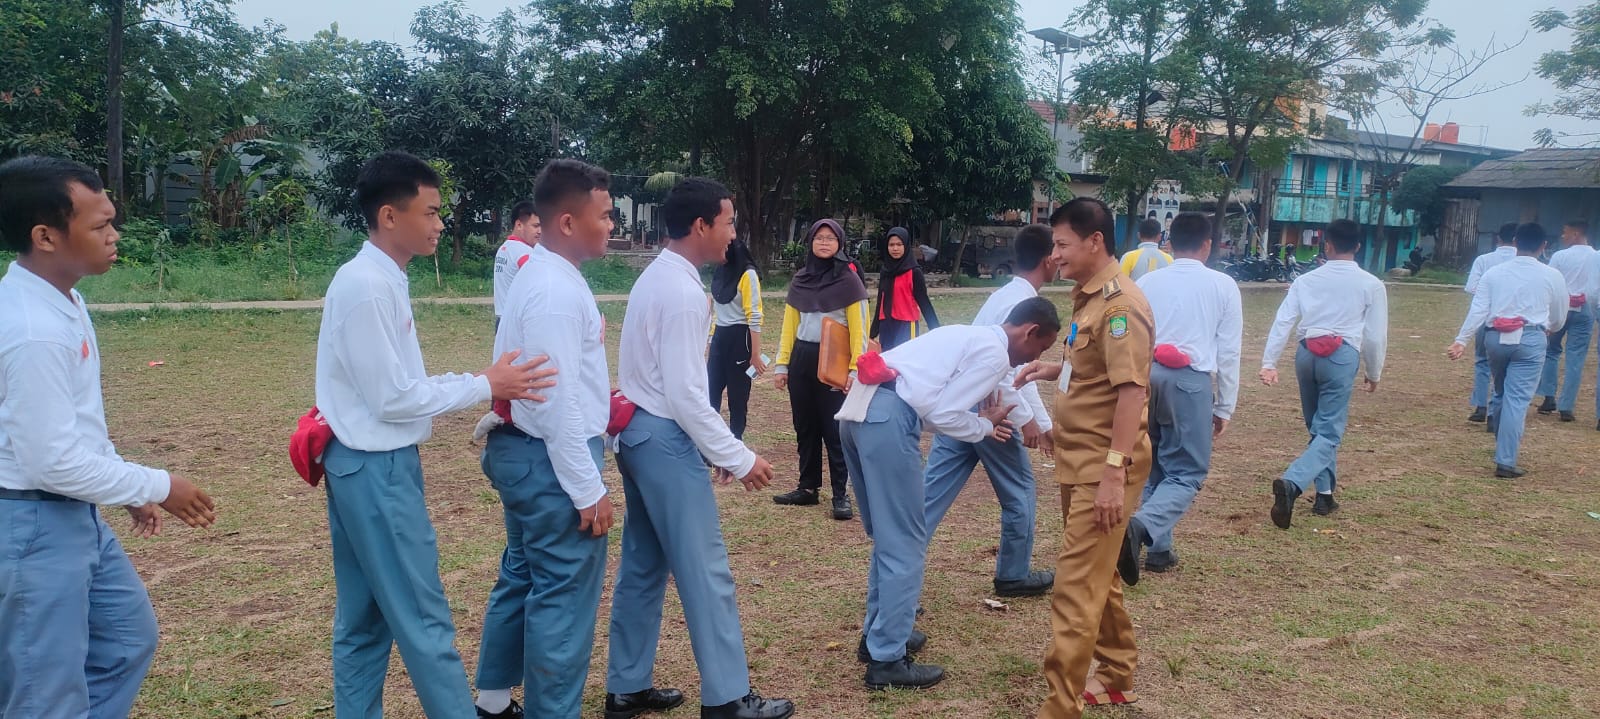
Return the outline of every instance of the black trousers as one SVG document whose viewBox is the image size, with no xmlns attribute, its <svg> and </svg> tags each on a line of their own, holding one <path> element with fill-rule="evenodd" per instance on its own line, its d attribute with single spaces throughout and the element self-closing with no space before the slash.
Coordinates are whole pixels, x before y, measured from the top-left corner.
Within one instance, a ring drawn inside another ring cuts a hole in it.
<svg viewBox="0 0 1600 719">
<path fill-rule="evenodd" d="M 750 366 L 751 349 L 748 325 L 717 326 L 713 332 L 707 362 L 711 406 L 720 412 L 723 394 L 726 390 L 729 406 L 729 426 L 734 436 L 742 440 L 747 424 L 747 413 L 752 381 L 746 373 Z"/>
<path fill-rule="evenodd" d="M 799 465 L 799 488 L 815 491 L 821 487 L 823 450 L 826 445 L 830 481 L 834 498 L 847 496 L 849 478 L 840 441 L 838 422 L 834 418 L 844 403 L 845 394 L 821 382 L 818 378 L 820 344 L 811 342 L 796 341 L 789 357 L 788 389 L 794 426 L 797 437 Z"/>
</svg>

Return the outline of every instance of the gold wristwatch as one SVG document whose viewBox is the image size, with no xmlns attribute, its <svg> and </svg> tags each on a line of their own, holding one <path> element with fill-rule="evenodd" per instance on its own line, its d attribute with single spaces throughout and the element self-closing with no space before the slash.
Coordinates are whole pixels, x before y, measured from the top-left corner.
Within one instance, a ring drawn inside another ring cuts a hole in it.
<svg viewBox="0 0 1600 719">
<path fill-rule="evenodd" d="M 1131 464 L 1129 458 L 1124 454 L 1115 450 L 1109 450 L 1104 462 L 1109 466 L 1117 468 L 1124 468 Z"/>
</svg>

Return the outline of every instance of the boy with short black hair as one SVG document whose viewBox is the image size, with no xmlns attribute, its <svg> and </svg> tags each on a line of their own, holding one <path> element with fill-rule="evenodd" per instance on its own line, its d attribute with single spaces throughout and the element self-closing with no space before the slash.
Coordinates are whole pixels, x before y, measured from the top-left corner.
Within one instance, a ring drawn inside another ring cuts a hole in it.
<svg viewBox="0 0 1600 719">
<path fill-rule="evenodd" d="M 1329 262 L 1295 279 L 1278 311 L 1266 344 L 1259 376 L 1264 385 L 1276 385 L 1279 376 L 1275 365 L 1297 324 L 1299 338 L 1295 366 L 1305 423 L 1312 437 L 1306 448 L 1273 484 L 1272 522 L 1282 530 L 1290 527 L 1295 499 L 1314 484 L 1317 494 L 1312 512 L 1325 516 L 1336 512 L 1337 452 L 1347 425 L 1350 399 L 1361 363 L 1366 367 L 1365 389 L 1375 393 L 1385 362 L 1388 326 L 1387 294 L 1383 283 L 1354 262 L 1362 246 L 1360 224 L 1344 219 L 1331 222 L 1323 236 Z"/>
<path fill-rule="evenodd" d="M 915 611 L 922 588 L 927 546 L 926 503 L 920 440 L 924 422 L 936 433 L 967 444 L 989 440 L 1007 444 L 1014 434 L 1006 418 L 1018 405 L 1014 388 L 1007 388 L 997 403 L 986 401 L 997 393 L 998 382 L 1054 345 L 1061 326 L 1054 305 L 1038 296 L 1016 303 L 1001 326 L 946 325 L 881 354 L 869 353 L 858 364 L 860 375 L 840 413 L 841 441 L 860 510 L 863 527 L 873 543 L 860 652 L 869 661 L 864 680 L 868 689 L 925 688 L 943 680 L 943 667 L 916 663 L 910 656 L 927 639 L 914 633 Z"/>
<path fill-rule="evenodd" d="M 376 716 L 382 713 L 382 690 L 392 648 L 397 643 L 423 710 L 432 719 L 474 717 L 473 702 L 459 654 L 453 646 L 455 629 L 439 575 L 436 536 L 426 508 L 418 444 L 431 437 L 433 417 L 495 399 L 543 400 L 535 391 L 555 384 L 545 379 L 555 370 L 539 370 L 543 358 L 514 366 L 518 352 L 508 352 L 481 373 L 426 376 L 412 312 L 405 269 L 412 257 L 432 255 L 443 227 L 439 177 L 425 162 L 407 153 L 391 151 L 375 156 L 360 169 L 355 194 L 370 236 L 357 255 L 337 271 L 326 293 L 316 360 L 316 403 L 334 436 L 323 454 L 336 593 L 333 635 L 334 710 L 337 717 Z"/>
<path fill-rule="evenodd" d="M 126 506 L 137 536 L 155 536 L 163 524 L 157 505 L 193 527 L 209 527 L 216 518 L 212 499 L 184 478 L 122 460 L 109 439 L 104 411 L 99 345 L 83 298 L 74 287 L 83 277 L 107 273 L 117 258 L 116 210 L 94 171 L 78 162 L 30 155 L 0 164 L 0 242 L 18 256 L 0 280 L 0 444 L 0 562 L 0 717 L 127 717 L 155 653 L 158 632 L 148 593 L 119 541 L 96 506 Z"/>
<path fill-rule="evenodd" d="M 1487 270 L 1516 257 L 1515 237 L 1517 223 L 1503 223 L 1496 235 L 1497 244 L 1494 249 L 1475 258 L 1464 286 L 1464 291 L 1471 296 L 1477 293 L 1483 275 Z M 1468 418 L 1469 422 L 1481 423 L 1487 421 L 1487 408 L 1490 392 L 1490 372 L 1484 339 L 1484 329 L 1479 327 L 1474 340 L 1474 374 L 1470 400 L 1473 410 Z"/>
<path fill-rule="evenodd" d="M 520 714 L 510 690 L 521 683 L 529 715 L 554 719 L 578 718 L 593 647 L 595 624 L 606 565 L 607 534 L 613 523 L 613 503 L 602 480 L 603 436 L 609 420 L 610 375 L 607 361 L 604 319 L 580 270 L 582 263 L 603 256 L 612 227 L 610 177 L 604 170 L 570 158 L 548 162 L 535 181 L 534 198 L 546 232 L 512 283 L 506 299 L 504 321 L 496 333 L 495 352 L 519 351 L 526 355 L 545 355 L 562 374 L 559 384 L 548 391 L 548 402 L 510 401 L 510 421 L 487 434 L 482 464 L 504 507 L 507 541 L 499 575 L 485 611 L 477 679 L 479 716 L 512 719 Z"/>
<path fill-rule="evenodd" d="M 1589 243 L 1587 221 L 1573 220 L 1565 224 L 1561 237 L 1563 248 L 1553 252 L 1548 265 L 1562 273 L 1569 293 L 1567 316 L 1560 329 L 1549 334 L 1545 362 L 1537 390 L 1545 398 L 1538 410 L 1539 414 L 1549 414 L 1559 411 L 1560 421 L 1575 422 L 1574 409 L 1588 353 L 1596 302 L 1600 302 L 1600 266 L 1597 262 L 1597 252 Z M 1563 372 L 1561 366 L 1564 359 L 1566 365 Z"/>
<path fill-rule="evenodd" d="M 513 281 L 520 269 L 528 262 L 533 249 L 541 241 L 542 233 L 541 219 L 535 210 L 535 202 L 523 199 L 514 205 L 511 212 L 513 223 L 511 232 L 496 252 L 493 268 L 493 286 L 495 314 L 497 326 L 505 311 L 504 307 Z"/>
</svg>

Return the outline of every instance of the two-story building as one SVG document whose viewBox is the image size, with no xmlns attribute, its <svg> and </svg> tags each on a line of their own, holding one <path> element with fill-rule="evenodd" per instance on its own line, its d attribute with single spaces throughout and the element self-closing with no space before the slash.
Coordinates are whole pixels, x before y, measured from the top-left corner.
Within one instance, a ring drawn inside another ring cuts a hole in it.
<svg viewBox="0 0 1600 719">
<path fill-rule="evenodd" d="M 1370 271 L 1380 273 L 1401 265 L 1414 247 L 1426 244 L 1418 229 L 1415 213 L 1398 211 L 1387 204 L 1377 186 L 1384 169 L 1404 161 L 1410 167 L 1425 165 L 1472 166 L 1489 159 L 1511 155 L 1514 151 L 1459 143 L 1459 130 L 1452 122 L 1442 126 L 1429 125 L 1421 139 L 1389 134 L 1335 129 L 1319 137 L 1303 139 L 1288 158 L 1272 186 L 1271 213 L 1267 236 L 1271 245 L 1295 247 L 1302 260 L 1317 254 L 1323 228 L 1335 219 L 1349 219 L 1360 223 L 1365 233 L 1360 263 Z"/>
</svg>

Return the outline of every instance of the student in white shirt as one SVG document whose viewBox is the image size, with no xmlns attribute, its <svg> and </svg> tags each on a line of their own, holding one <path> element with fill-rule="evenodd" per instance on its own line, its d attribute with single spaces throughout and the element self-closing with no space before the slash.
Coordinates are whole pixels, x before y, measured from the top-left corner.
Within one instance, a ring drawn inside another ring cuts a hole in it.
<svg viewBox="0 0 1600 719">
<path fill-rule="evenodd" d="M 579 268 L 584 262 L 604 256 L 613 224 L 608 172 L 577 160 L 559 159 L 547 163 L 535 181 L 534 200 L 540 219 L 549 230 L 512 283 L 495 343 L 495 354 L 516 350 L 527 356 L 545 355 L 561 373 L 560 382 L 546 393 L 548 402 L 510 401 L 511 421 L 488 433 L 481 463 L 504 508 L 507 542 L 499 575 L 485 611 L 476 683 L 478 716 L 511 719 L 522 714 L 510 691 L 522 684 L 527 714 L 554 719 L 576 719 L 580 713 L 606 564 L 607 534 L 613 523 L 613 503 L 602 480 L 603 437 L 609 418 L 610 377 L 605 344 L 605 321 Z"/>
<path fill-rule="evenodd" d="M 1337 451 L 1347 425 L 1349 405 L 1360 365 L 1365 362 L 1365 390 L 1376 391 L 1385 362 L 1388 325 L 1387 295 L 1383 283 L 1354 262 L 1362 246 L 1360 225 L 1343 219 L 1331 222 L 1324 234 L 1328 263 L 1295 279 L 1279 309 L 1266 344 L 1259 377 L 1266 386 L 1278 383 L 1277 361 L 1298 324 L 1295 370 L 1304 417 L 1312 439 L 1303 452 L 1273 484 L 1274 504 L 1270 515 L 1276 527 L 1289 529 L 1295 499 L 1315 483 L 1317 494 L 1312 512 L 1325 516 L 1339 509 L 1333 496 L 1337 483 Z"/>
<path fill-rule="evenodd" d="M 1558 411 L 1562 422 L 1575 422 L 1574 409 L 1588 352 L 1594 317 L 1594 305 L 1600 298 L 1600 274 L 1595 269 L 1596 251 L 1589 243 L 1587 221 L 1575 220 L 1565 223 L 1561 237 L 1564 247 L 1551 255 L 1549 266 L 1563 274 L 1569 294 L 1567 316 L 1561 329 L 1549 335 L 1545 360 L 1538 390 L 1545 399 L 1537 411 L 1541 414 L 1550 414 Z M 1564 372 L 1559 372 L 1564 357 L 1566 365 Z"/>
<path fill-rule="evenodd" d="M 963 442 L 942 434 L 935 435 L 928 456 L 924 481 L 926 489 L 925 528 L 930 541 L 979 462 L 983 464 L 1001 508 L 1001 531 L 994 578 L 995 594 L 1008 597 L 1047 595 L 1054 584 L 1053 570 L 1031 571 L 1037 500 L 1035 478 L 1027 449 L 1039 449 L 1053 457 L 1052 423 L 1039 395 L 1037 385 L 1031 383 L 1019 390 L 1013 390 L 1014 371 L 999 380 L 998 389 L 1004 393 L 1018 392 L 1020 399 L 1008 420 L 1020 430 L 1003 443 L 984 438 L 975 442 Z M 990 295 L 971 323 L 976 326 L 997 326 L 1003 324 L 1013 308 L 1026 299 L 1037 297 L 1039 288 L 1056 277 L 1057 268 L 1052 258 L 1053 239 L 1050 227 L 1034 223 L 1021 229 L 1014 241 L 1017 275 L 1007 284 Z"/>
<path fill-rule="evenodd" d="M 1151 305 L 1155 329 L 1148 430 L 1154 447 L 1152 467 L 1140 507 L 1128 524 L 1127 537 L 1137 547 L 1149 546 L 1143 569 L 1160 573 L 1172 569 L 1179 560 L 1172 548 L 1174 527 L 1187 512 L 1209 471 L 1214 439 L 1223 435 L 1232 417 L 1238 396 L 1243 321 L 1241 295 L 1237 284 L 1230 276 L 1204 266 L 1212 245 L 1210 218 L 1198 212 L 1181 212 L 1171 223 L 1169 237 L 1177 259 L 1167 268 L 1145 275 L 1137 283 Z"/>
<path fill-rule="evenodd" d="M 869 660 L 864 680 L 868 689 L 923 688 L 939 683 L 945 674 L 941 666 L 916 663 L 910 655 L 927 640 L 912 629 L 925 571 L 927 542 L 926 503 L 920 440 L 924 424 L 935 433 L 966 443 L 994 441 L 1005 445 L 1014 435 L 1006 417 L 1017 407 L 1015 389 L 990 404 L 1001 379 L 1054 345 L 1060 329 L 1059 315 L 1051 302 L 1037 296 L 1016 304 L 1002 326 L 942 326 L 868 360 L 868 369 L 852 392 L 866 402 L 851 400 L 840 414 L 841 440 L 856 493 L 862 524 L 873 544 L 868 575 L 863 636 L 857 652 Z M 884 373 L 874 376 L 872 359 L 878 359 Z M 853 418 L 851 405 L 867 405 Z"/>
<path fill-rule="evenodd" d="M 511 232 L 496 252 L 493 268 L 493 284 L 495 316 L 497 325 L 505 313 L 505 304 L 512 284 L 520 269 L 528 262 L 533 250 L 541 240 L 543 223 L 535 211 L 535 203 L 525 199 L 514 205 L 511 213 L 513 224 Z"/>
<path fill-rule="evenodd" d="M 1526 474 L 1516 463 L 1524 429 L 1527 405 L 1531 402 L 1538 382 L 1548 335 L 1560 331 L 1566 322 L 1569 290 L 1560 271 L 1537 261 L 1547 244 L 1543 228 L 1533 222 L 1519 226 L 1516 232 L 1517 258 L 1486 271 L 1456 340 L 1446 352 L 1453 361 L 1465 353 L 1465 342 L 1480 328 L 1487 328 L 1486 340 L 1495 390 L 1489 405 L 1488 429 L 1496 435 L 1495 477 L 1513 479 Z"/>
<path fill-rule="evenodd" d="M 610 622 L 606 714 L 619 719 L 671 708 L 684 701 L 681 691 L 655 689 L 652 676 L 668 577 L 677 587 L 701 680 L 702 719 L 787 719 L 795 710 L 790 700 L 763 698 L 751 688 L 733 581 L 705 457 L 725 484 L 737 477 L 748 491 L 769 486 L 773 467 L 735 438 L 709 404 L 704 350 L 711 307 L 697 267 L 723 261 L 736 232 L 731 192 L 715 181 L 689 177 L 671 189 L 661 209 L 670 242 L 637 279 L 629 298 L 620 340 L 618 376 L 623 395 L 636 406 L 630 421 L 619 433 L 617 459 L 625 493 L 626 517 Z"/>
<path fill-rule="evenodd" d="M 147 591 L 112 529 L 104 522 L 96 505 L 125 506 L 137 537 L 155 537 L 163 525 L 158 506 L 194 528 L 208 527 L 216 520 L 212 499 L 184 478 L 122 460 L 108 437 L 101 386 L 99 346 L 83 298 L 73 287 L 85 276 L 104 274 L 115 263 L 118 232 L 112 224 L 116 211 L 96 173 L 78 162 L 29 155 L 0 164 L 0 246 L 18 256 L 0 280 L 0 525 L 0 717 L 127 717 L 157 648 L 158 629 Z"/>
<path fill-rule="evenodd" d="M 1469 296 L 1477 293 L 1483 275 L 1487 270 L 1516 257 L 1515 238 L 1517 223 L 1507 223 L 1501 226 L 1496 236 L 1498 244 L 1493 251 L 1477 256 L 1472 265 L 1464 289 Z M 1474 339 L 1474 376 L 1470 399 L 1473 411 L 1468 418 L 1469 422 L 1481 423 L 1487 421 L 1487 408 L 1489 396 L 1490 374 L 1488 357 L 1484 340 L 1484 328 L 1479 328 Z"/>
<path fill-rule="evenodd" d="M 382 692 L 392 647 L 397 643 L 424 712 L 432 719 L 474 717 L 473 699 L 454 642 L 454 625 L 439 576 L 436 538 L 426 507 L 417 445 L 431 437 L 433 417 L 496 399 L 543 400 L 535 391 L 552 385 L 540 358 L 515 366 L 516 352 L 508 352 L 482 373 L 427 376 L 413 318 L 405 267 L 414 256 L 433 254 L 441 231 L 439 177 L 426 163 L 407 153 L 390 151 L 371 158 L 360 171 L 354 192 L 370 236 L 358 254 L 337 271 L 326 293 L 316 359 L 316 403 L 334 434 L 321 460 L 326 471 L 331 547 L 337 594 L 333 633 L 334 710 L 337 717 L 381 715 Z"/>
</svg>

